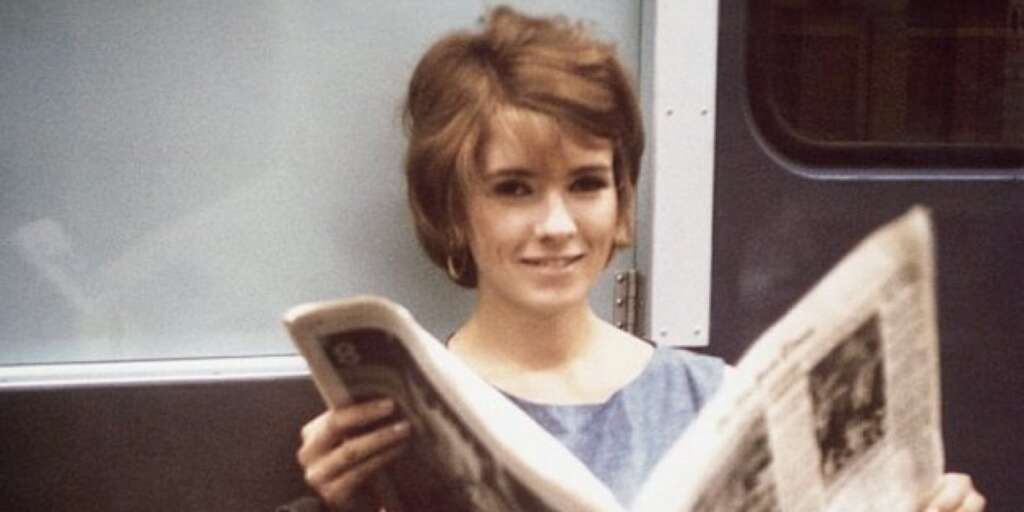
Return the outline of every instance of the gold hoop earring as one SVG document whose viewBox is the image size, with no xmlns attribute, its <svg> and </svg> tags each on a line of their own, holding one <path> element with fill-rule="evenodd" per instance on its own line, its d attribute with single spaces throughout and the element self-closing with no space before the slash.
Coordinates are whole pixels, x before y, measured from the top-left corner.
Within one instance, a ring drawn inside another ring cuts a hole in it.
<svg viewBox="0 0 1024 512">
<path fill-rule="evenodd" d="M 458 282 L 461 278 L 465 268 L 460 268 L 459 270 L 456 270 L 453 256 L 449 253 L 446 260 L 447 270 L 449 276 L 453 281 Z M 462 267 L 464 267 L 465 263 L 463 263 Z"/>
</svg>

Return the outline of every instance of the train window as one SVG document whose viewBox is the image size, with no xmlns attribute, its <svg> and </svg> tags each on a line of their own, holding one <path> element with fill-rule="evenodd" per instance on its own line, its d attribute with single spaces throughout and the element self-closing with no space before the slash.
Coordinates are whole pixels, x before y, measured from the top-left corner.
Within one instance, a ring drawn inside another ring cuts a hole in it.
<svg viewBox="0 0 1024 512">
<path fill-rule="evenodd" d="M 143 361 L 238 360 L 296 357 L 278 318 L 290 306 L 302 302 L 367 293 L 392 297 L 412 310 L 423 325 L 439 336 L 451 331 L 471 305 L 470 295 L 449 284 L 443 271 L 434 270 L 418 246 L 406 205 L 402 169 L 403 139 L 399 111 L 409 74 L 426 46 L 454 27 L 471 27 L 483 9 L 477 0 L 437 2 L 286 2 L 272 0 L 177 4 L 15 0 L 0 2 L 0 218 L 0 385 L 11 367 L 114 364 L 134 373 L 153 373 Z M 628 65 L 639 67 L 640 2 L 544 0 L 529 3 L 527 12 L 591 19 L 618 46 Z M 598 302 L 610 313 L 614 283 L 609 279 Z"/>
<path fill-rule="evenodd" d="M 876 171 L 935 176 L 947 172 L 957 175 L 987 173 L 1006 176 L 1019 174 L 1024 166 L 1024 0 L 989 0 L 976 2 L 921 0 L 754 0 L 749 3 L 747 54 L 748 87 L 752 117 L 765 139 L 779 154 L 818 175 L 841 172 L 868 175 Z"/>
</svg>

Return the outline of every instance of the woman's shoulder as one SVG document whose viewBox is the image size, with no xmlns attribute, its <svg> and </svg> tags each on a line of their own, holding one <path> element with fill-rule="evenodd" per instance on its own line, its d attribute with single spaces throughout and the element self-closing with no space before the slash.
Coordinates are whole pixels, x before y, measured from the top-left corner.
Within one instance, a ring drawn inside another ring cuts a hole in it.
<svg viewBox="0 0 1024 512">
<path fill-rule="evenodd" d="M 704 372 L 721 373 L 728 365 L 724 360 L 718 357 L 702 353 L 696 351 L 685 347 L 663 344 L 654 344 L 654 353 L 652 360 L 668 366 L 682 366 Z"/>
<path fill-rule="evenodd" d="M 702 402 L 716 392 L 720 387 L 729 367 L 721 358 L 701 353 L 682 347 L 666 345 L 656 345 L 648 371 L 648 376 L 652 381 L 660 382 L 661 386 L 676 390 L 682 390 L 696 398 L 698 402 Z"/>
</svg>

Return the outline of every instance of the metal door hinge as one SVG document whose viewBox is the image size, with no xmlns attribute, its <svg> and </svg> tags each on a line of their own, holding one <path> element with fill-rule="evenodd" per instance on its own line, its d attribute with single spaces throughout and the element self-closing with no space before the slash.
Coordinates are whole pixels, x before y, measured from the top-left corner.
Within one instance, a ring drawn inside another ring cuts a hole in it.
<svg viewBox="0 0 1024 512">
<path fill-rule="evenodd" d="M 619 328 L 636 335 L 642 335 L 639 331 L 640 309 L 640 273 L 633 268 L 615 275 L 615 284 L 613 298 L 613 323 Z"/>
</svg>

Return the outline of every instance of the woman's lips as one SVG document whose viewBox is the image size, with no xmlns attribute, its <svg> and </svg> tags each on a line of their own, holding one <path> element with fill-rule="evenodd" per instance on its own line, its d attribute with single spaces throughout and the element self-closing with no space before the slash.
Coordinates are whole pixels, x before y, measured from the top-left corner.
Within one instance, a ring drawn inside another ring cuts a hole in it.
<svg viewBox="0 0 1024 512">
<path fill-rule="evenodd" d="M 539 268 L 562 269 L 570 266 L 583 258 L 583 254 L 566 256 L 554 256 L 532 257 L 523 258 L 519 261 L 530 266 Z"/>
</svg>

